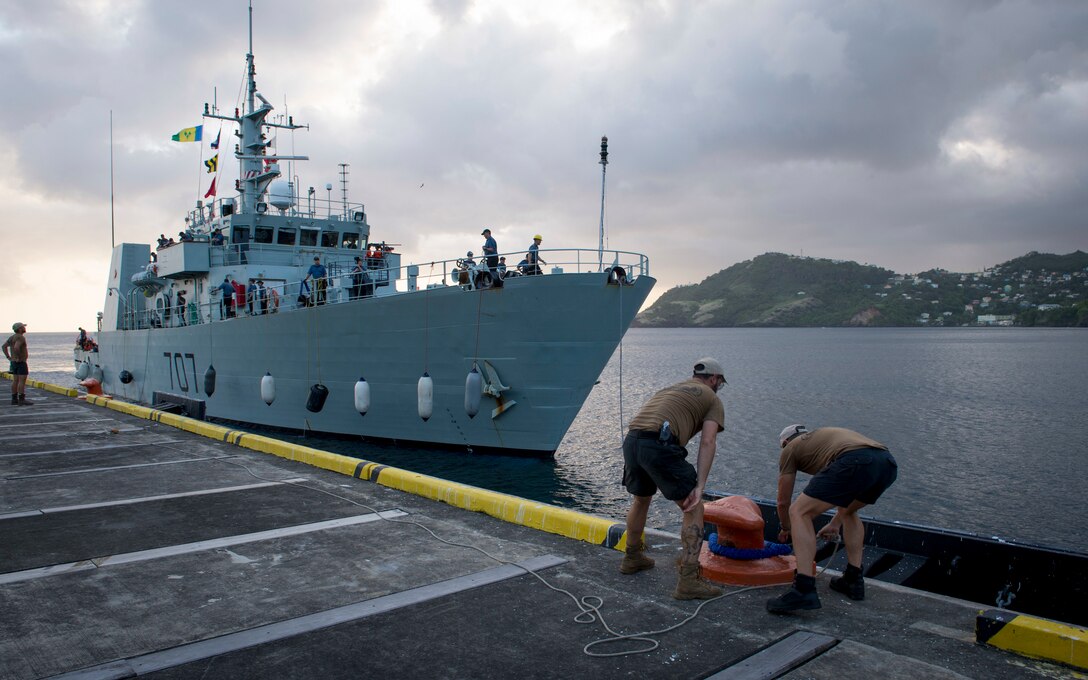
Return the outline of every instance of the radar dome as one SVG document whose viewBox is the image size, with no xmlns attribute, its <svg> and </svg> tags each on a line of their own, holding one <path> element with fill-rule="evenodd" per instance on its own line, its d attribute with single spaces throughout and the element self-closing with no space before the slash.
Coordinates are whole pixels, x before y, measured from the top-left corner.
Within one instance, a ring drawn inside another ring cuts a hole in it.
<svg viewBox="0 0 1088 680">
<path fill-rule="evenodd" d="M 292 187 L 290 182 L 286 180 L 276 180 L 270 184 L 268 202 L 273 206 L 281 211 L 290 208 L 294 203 L 294 199 Z"/>
</svg>

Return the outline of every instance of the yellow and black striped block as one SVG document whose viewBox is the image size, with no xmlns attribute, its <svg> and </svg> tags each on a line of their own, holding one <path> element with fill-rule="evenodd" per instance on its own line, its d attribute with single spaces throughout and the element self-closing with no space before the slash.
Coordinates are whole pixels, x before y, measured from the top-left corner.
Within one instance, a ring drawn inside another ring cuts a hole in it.
<svg viewBox="0 0 1088 680">
<path fill-rule="evenodd" d="M 991 609 L 980 612 L 976 620 L 976 638 L 977 642 L 1026 656 L 1060 662 L 1077 668 L 1088 669 L 1088 629 L 1001 610 Z"/>
</svg>

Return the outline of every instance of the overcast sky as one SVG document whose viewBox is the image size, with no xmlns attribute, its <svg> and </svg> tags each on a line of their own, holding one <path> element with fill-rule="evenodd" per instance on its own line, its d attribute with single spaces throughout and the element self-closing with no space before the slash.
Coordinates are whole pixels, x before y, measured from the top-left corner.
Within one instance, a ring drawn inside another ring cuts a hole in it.
<svg viewBox="0 0 1088 680">
<path fill-rule="evenodd" d="M 597 247 L 600 210 L 599 137 L 610 137 L 606 233 L 608 247 L 649 253 L 658 294 L 769 251 L 854 260 L 908 273 L 935 267 L 971 272 L 1035 250 L 1059 253 L 1088 249 L 1088 2 L 952 0 L 672 1 L 517 0 L 373 2 L 254 0 L 254 39 L 258 88 L 275 106 L 311 128 L 279 137 L 279 151 L 309 155 L 312 161 L 294 166 L 303 186 L 338 185 L 337 163 L 350 163 L 349 198 L 366 203 L 373 239 L 397 243 L 406 261 L 426 262 L 480 249 L 482 227 L 491 226 L 502 251 L 524 249 L 538 231 L 547 247 Z M 0 188 L 4 273 L 0 280 L 2 322 L 25 321 L 32 331 L 91 329 L 102 305 L 110 251 L 110 110 L 113 118 L 116 242 L 151 242 L 161 233 L 177 235 L 185 215 L 207 188 L 201 145 L 170 142 L 170 135 L 201 122 L 204 101 L 232 110 L 239 98 L 247 45 L 245 0 L 117 1 L 0 0 Z M 223 154 L 222 198 L 236 175 L 236 163 Z"/>
</svg>

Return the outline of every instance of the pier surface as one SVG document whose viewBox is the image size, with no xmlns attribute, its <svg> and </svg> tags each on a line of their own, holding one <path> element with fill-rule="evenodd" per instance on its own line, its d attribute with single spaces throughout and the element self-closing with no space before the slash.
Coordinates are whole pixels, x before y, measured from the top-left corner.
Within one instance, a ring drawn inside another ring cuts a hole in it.
<svg viewBox="0 0 1088 680">
<path fill-rule="evenodd" d="M 766 614 L 763 603 L 783 587 L 738 592 L 703 605 L 697 616 L 675 630 L 647 635 L 659 645 L 648 653 L 594 658 L 583 651 L 587 644 L 611 636 L 599 621 L 576 622 L 581 598 L 601 598 L 600 610 L 611 629 L 623 634 L 667 629 L 690 617 L 701 603 L 674 601 L 676 538 L 658 534 L 649 537 L 656 568 L 629 577 L 618 573 L 621 552 L 601 546 L 599 531 L 613 522 L 518 499 L 508 500 L 460 486 L 435 501 L 434 480 L 409 473 L 397 476 L 399 490 L 381 481 L 394 470 L 331 454 L 262 453 L 234 444 L 249 436 L 189 420 L 188 432 L 133 408 L 128 413 L 44 389 L 29 389 L 34 405 L 0 407 L 0 678 L 80 677 L 231 678 L 309 677 L 492 678 L 867 678 L 1080 678 L 1071 667 L 1024 657 L 975 642 L 975 625 L 981 606 L 869 580 L 866 601 L 853 602 L 827 589 L 828 573 L 818 579 L 823 609 L 784 617 Z M 655 642 L 626 640 L 589 647 L 595 655 L 646 648 Z M 511 522 L 496 518 L 509 509 Z"/>
</svg>

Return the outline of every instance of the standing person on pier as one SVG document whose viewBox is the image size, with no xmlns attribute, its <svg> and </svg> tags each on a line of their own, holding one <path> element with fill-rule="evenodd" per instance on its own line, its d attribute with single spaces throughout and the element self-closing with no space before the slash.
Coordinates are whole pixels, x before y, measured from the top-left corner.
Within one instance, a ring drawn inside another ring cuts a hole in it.
<svg viewBox="0 0 1088 680">
<path fill-rule="evenodd" d="M 659 488 L 667 500 L 675 502 L 683 514 L 681 535 L 682 553 L 678 561 L 679 579 L 673 597 L 677 599 L 708 599 L 721 595 L 721 590 L 699 580 L 699 556 L 703 540 L 703 493 L 716 451 L 716 435 L 724 429 L 724 408 L 716 393 L 726 383 L 720 363 L 709 357 L 696 362 L 690 379 L 661 390 L 651 397 L 632 420 L 623 443 L 624 461 L 623 483 L 634 498 L 626 518 L 626 554 L 619 568 L 622 573 L 631 574 L 654 567 L 654 561 L 645 555 L 644 532 L 651 500 Z M 687 461 L 686 443 L 697 433 L 701 435 L 696 467 Z"/>
<path fill-rule="evenodd" d="M 30 405 L 34 403 L 26 400 L 25 387 L 28 375 L 28 346 L 25 338 L 26 326 L 23 322 L 17 322 L 12 325 L 13 334 L 5 342 L 2 347 L 3 354 L 10 362 L 10 371 L 12 375 L 12 405 Z"/>
<path fill-rule="evenodd" d="M 885 445 L 849 429 L 834 427 L 819 428 L 810 432 L 801 424 L 787 426 L 780 434 L 780 452 L 777 500 L 777 511 L 780 522 L 779 542 L 786 542 L 792 535 L 797 567 L 793 587 L 780 597 L 769 600 L 766 606 L 770 613 L 785 613 L 801 609 L 819 609 L 821 605 L 815 586 L 816 536 L 813 519 L 833 507 L 837 508 L 835 516 L 820 532 L 821 538 L 837 537 L 841 526 L 848 562 L 844 575 L 831 579 L 830 588 L 855 600 L 865 599 L 862 572 L 864 526 L 856 511 L 875 502 L 897 478 L 897 464 Z M 791 503 L 797 471 L 814 475 L 796 501 Z"/>
</svg>

